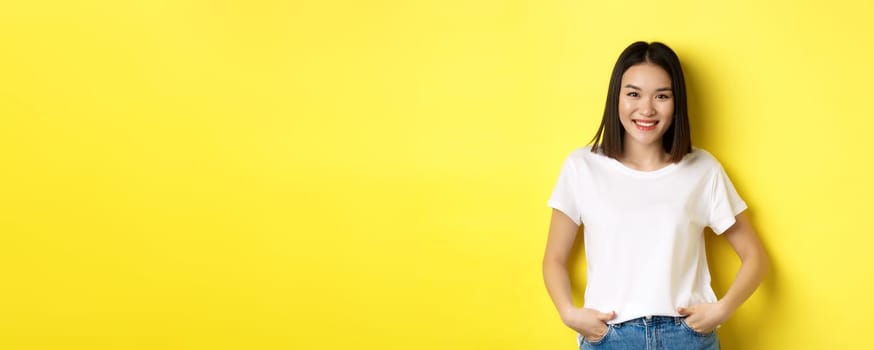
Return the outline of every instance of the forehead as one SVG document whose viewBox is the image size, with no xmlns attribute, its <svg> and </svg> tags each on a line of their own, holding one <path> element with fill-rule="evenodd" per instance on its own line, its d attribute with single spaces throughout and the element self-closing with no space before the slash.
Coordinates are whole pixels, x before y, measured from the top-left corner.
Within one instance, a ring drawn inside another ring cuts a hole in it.
<svg viewBox="0 0 874 350">
<path fill-rule="evenodd" d="M 623 73 L 622 80 L 622 85 L 624 88 L 626 84 L 631 84 L 642 88 L 649 87 L 654 88 L 665 87 L 669 87 L 672 85 L 670 76 L 664 69 L 657 65 L 650 63 L 642 63 L 630 67 Z"/>
</svg>

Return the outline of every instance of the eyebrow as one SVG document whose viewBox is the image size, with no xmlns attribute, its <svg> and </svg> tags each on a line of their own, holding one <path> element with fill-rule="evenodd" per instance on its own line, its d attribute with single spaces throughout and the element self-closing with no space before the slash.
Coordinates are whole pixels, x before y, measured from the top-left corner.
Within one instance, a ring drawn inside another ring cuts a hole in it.
<svg viewBox="0 0 874 350">
<path fill-rule="evenodd" d="M 656 92 L 665 91 L 672 91 L 672 88 L 670 87 L 663 87 L 655 90 Z M 633 89 L 638 90 L 642 90 L 642 89 L 636 86 L 630 84 L 626 84 L 624 87 Z"/>
</svg>

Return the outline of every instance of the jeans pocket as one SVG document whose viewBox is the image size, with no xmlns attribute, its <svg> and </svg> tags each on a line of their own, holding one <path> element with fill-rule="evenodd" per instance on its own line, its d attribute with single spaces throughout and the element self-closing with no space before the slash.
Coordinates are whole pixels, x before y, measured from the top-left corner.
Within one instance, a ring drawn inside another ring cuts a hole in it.
<svg viewBox="0 0 874 350">
<path fill-rule="evenodd" d="M 683 328 L 690 332 L 694 335 L 702 337 L 708 337 L 714 334 L 715 330 L 711 331 L 708 333 L 701 333 L 693 329 L 686 323 L 686 318 L 681 318 L 680 322 Z"/>
<path fill-rule="evenodd" d="M 583 336 L 583 342 L 590 345 L 597 345 L 603 343 L 610 335 L 613 331 L 613 325 L 607 325 L 607 329 L 604 334 L 604 335 L 599 338 L 592 340 L 588 337 Z"/>
</svg>

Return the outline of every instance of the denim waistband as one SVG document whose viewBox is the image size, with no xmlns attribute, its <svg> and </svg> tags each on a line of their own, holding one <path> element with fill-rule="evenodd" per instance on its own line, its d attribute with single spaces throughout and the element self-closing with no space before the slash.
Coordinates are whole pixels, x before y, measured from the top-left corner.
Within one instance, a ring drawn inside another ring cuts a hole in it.
<svg viewBox="0 0 874 350">
<path fill-rule="evenodd" d="M 618 323 L 621 325 L 640 325 L 649 326 L 668 323 L 673 324 L 681 323 L 684 316 L 646 316 L 633 319 L 624 322 Z"/>
</svg>

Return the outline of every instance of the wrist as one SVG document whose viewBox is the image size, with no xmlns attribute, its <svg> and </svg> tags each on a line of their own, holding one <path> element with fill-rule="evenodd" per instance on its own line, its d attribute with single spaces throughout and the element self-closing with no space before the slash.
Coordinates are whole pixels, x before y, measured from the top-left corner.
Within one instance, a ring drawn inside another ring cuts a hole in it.
<svg viewBox="0 0 874 350">
<path fill-rule="evenodd" d="M 572 313 L 573 311 L 576 307 L 571 304 L 570 304 L 558 307 L 558 311 L 562 320 L 566 321 Z"/>
<path fill-rule="evenodd" d="M 722 322 L 726 321 L 734 312 L 735 308 L 723 299 L 724 300 L 720 300 L 716 303 L 716 307 L 721 317 Z"/>
</svg>

